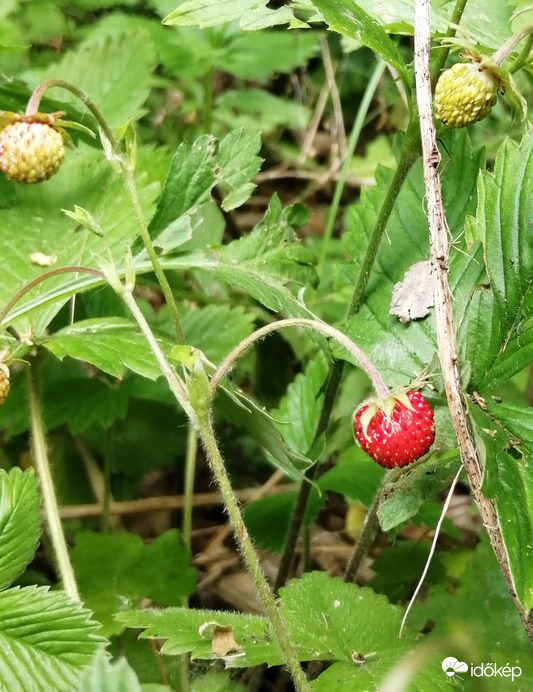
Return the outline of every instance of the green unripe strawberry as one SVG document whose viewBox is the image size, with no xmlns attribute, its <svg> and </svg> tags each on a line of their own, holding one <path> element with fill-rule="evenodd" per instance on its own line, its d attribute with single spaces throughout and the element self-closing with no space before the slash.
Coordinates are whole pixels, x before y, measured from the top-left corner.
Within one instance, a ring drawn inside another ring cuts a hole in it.
<svg viewBox="0 0 533 692">
<path fill-rule="evenodd" d="M 42 182 L 48 179 L 57 172 L 63 161 L 65 153 L 63 135 L 54 127 L 46 123 L 35 121 L 22 120 L 7 125 L 0 132 L 0 169 L 11 179 L 17 182 L 30 184 Z"/>
<path fill-rule="evenodd" d="M 9 370 L 6 365 L 0 363 L 0 406 L 4 403 L 8 395 L 10 388 L 10 375 Z"/>
<path fill-rule="evenodd" d="M 489 70 L 481 67 L 475 63 L 457 63 L 441 75 L 436 86 L 434 103 L 436 118 L 447 126 L 457 128 L 467 126 L 481 120 L 487 116 L 496 102 L 499 84 Z"/>
</svg>

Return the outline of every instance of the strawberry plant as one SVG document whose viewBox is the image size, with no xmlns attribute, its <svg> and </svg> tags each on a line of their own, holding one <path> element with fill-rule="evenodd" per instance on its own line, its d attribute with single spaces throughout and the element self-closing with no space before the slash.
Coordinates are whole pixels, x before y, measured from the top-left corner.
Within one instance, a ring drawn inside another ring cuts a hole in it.
<svg viewBox="0 0 533 692">
<path fill-rule="evenodd" d="M 381 690 L 512 689 L 532 688 L 533 596 L 533 421 L 532 406 L 533 142 L 527 105 L 532 93 L 533 15 L 524 2 L 494 3 L 489 16 L 482 0 L 416 1 L 320 0 L 280 3 L 245 0 L 77 0 L 69 3 L 13 0 L 0 10 L 0 551 L 0 689 L 86 691 Z"/>
</svg>

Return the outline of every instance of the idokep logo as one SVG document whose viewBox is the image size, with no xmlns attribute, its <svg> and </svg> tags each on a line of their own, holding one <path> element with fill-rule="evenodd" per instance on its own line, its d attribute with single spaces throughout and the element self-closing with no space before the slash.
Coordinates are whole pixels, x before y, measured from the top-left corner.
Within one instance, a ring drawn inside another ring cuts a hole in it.
<svg viewBox="0 0 533 692">
<path fill-rule="evenodd" d="M 457 684 L 464 678 L 458 674 L 461 673 L 468 672 L 469 668 L 467 663 L 463 662 L 459 662 L 456 658 L 452 657 L 448 657 L 442 661 L 442 668 L 444 672 L 448 677 L 451 684 L 453 682 Z"/>
<path fill-rule="evenodd" d="M 518 665 L 512 667 L 508 664 L 504 666 L 499 666 L 494 663 L 476 665 L 472 664 L 470 666 L 465 662 L 460 662 L 454 657 L 446 657 L 442 663 L 442 668 L 450 683 L 459 685 L 464 678 L 469 672 L 470 677 L 500 677 L 511 678 L 513 682 L 516 677 L 520 677 L 522 670 Z"/>
</svg>

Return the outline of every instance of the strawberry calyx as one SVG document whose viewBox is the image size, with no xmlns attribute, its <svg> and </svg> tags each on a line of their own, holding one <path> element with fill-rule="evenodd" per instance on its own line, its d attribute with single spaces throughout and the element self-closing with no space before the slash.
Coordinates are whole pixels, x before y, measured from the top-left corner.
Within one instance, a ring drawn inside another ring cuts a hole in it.
<svg viewBox="0 0 533 692">
<path fill-rule="evenodd" d="M 361 410 L 360 420 L 364 437 L 369 441 L 368 428 L 370 423 L 378 411 L 382 411 L 389 426 L 392 420 L 392 414 L 398 401 L 411 411 L 415 411 L 407 394 L 409 390 L 397 390 L 389 394 L 391 395 L 386 398 L 372 397 L 365 400 L 355 411 L 353 415 L 354 421 Z"/>
</svg>

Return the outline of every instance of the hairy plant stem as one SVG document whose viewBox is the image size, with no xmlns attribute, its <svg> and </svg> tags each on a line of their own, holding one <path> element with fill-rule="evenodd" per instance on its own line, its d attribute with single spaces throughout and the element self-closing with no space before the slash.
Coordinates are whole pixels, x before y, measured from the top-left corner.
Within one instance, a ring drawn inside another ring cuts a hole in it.
<svg viewBox="0 0 533 692">
<path fill-rule="evenodd" d="M 207 454 L 209 462 L 222 494 L 234 532 L 248 569 L 253 579 L 269 620 L 272 632 L 282 650 L 288 667 L 291 673 L 295 687 L 299 692 L 310 690 L 309 684 L 303 671 L 297 654 L 287 634 L 287 625 L 279 611 L 271 589 L 264 575 L 257 555 L 250 539 L 229 480 L 224 463 L 217 445 L 209 414 L 207 413 L 199 418 L 199 433 Z"/>
<path fill-rule="evenodd" d="M 44 514 L 54 553 L 60 578 L 65 592 L 72 600 L 80 601 L 76 582 L 69 556 L 68 549 L 63 531 L 47 452 L 38 381 L 38 361 L 33 359 L 26 371 L 28 388 L 33 459 L 40 482 L 44 508 Z"/>
<path fill-rule="evenodd" d="M 191 405 L 186 386 L 176 374 L 166 359 L 141 311 L 137 305 L 131 291 L 122 288 L 119 292 L 139 326 L 149 345 L 171 390 L 179 404 L 183 407 L 200 438 L 204 446 L 211 469 L 222 494 L 225 506 L 230 518 L 235 537 L 244 558 L 247 567 L 253 579 L 267 616 L 274 636 L 282 651 L 287 665 L 291 673 L 297 692 L 308 692 L 310 688 L 294 648 L 287 634 L 287 627 L 278 610 L 275 599 L 262 570 L 259 560 L 247 531 L 221 455 L 219 451 L 210 418 L 211 390 L 208 391 L 208 400 L 198 402 L 195 410 Z M 112 285 L 120 288 L 116 281 Z"/>
<path fill-rule="evenodd" d="M 348 318 L 358 313 L 365 299 L 367 284 L 387 223 L 403 184 L 412 166 L 420 155 L 420 139 L 417 114 L 409 125 L 405 136 L 397 169 L 382 203 L 361 267 L 347 313 Z M 281 559 L 280 566 L 276 580 L 276 590 L 285 583 L 289 573 L 306 509 L 311 487 L 310 481 L 315 479 L 320 468 L 317 461 L 306 473 L 299 492 Z M 327 378 L 327 388 L 313 444 L 327 429 L 344 369 L 344 361 L 336 361 L 331 365 Z M 435 61 L 432 73 L 432 84 L 435 84 L 450 52 L 450 46 L 442 46 Z M 467 0 L 457 0 L 450 20 L 453 25 L 459 25 Z M 445 36 L 451 37 L 455 35 L 455 27 L 452 25 Z"/>
<path fill-rule="evenodd" d="M 448 406 L 461 458 L 470 486 L 499 565 L 529 638 L 533 644 L 533 620 L 520 604 L 515 592 L 495 506 L 491 500 L 484 497 L 481 491 L 482 474 L 481 463 L 469 424 L 461 382 L 460 364 L 454 327 L 450 288 L 448 282 L 448 230 L 443 206 L 439 172 L 440 156 L 437 145 L 433 113 L 429 70 L 430 38 L 430 0 L 415 0 L 415 66 L 417 99 L 420 121 L 431 257 L 433 272 L 435 303 L 435 323 L 439 358 Z"/>
<path fill-rule="evenodd" d="M 10 311 L 23 296 L 33 288 L 49 278 L 65 273 L 88 273 L 99 277 L 105 280 L 104 274 L 99 270 L 78 266 L 70 266 L 56 269 L 41 275 L 30 281 L 17 292 L 8 302 L 0 312 L 0 327 Z"/>
<path fill-rule="evenodd" d="M 31 96 L 26 109 L 26 115 L 32 115 L 37 112 L 42 96 L 47 89 L 54 87 L 64 88 L 74 94 L 89 110 L 95 118 L 103 134 L 108 141 L 111 148 L 111 155 L 108 154 L 108 158 L 119 166 L 121 176 L 130 200 L 138 225 L 143 243 L 147 252 L 167 304 L 177 338 L 180 343 L 184 343 L 183 332 L 176 303 L 170 286 L 161 266 L 151 238 L 138 195 L 132 166 L 123 154 L 121 146 L 106 121 L 97 107 L 87 94 L 70 83 L 63 80 L 52 79 L 44 82 L 38 86 Z"/>
<path fill-rule="evenodd" d="M 213 375 L 210 384 L 211 392 L 214 393 L 221 380 L 231 368 L 236 360 L 255 342 L 261 339 L 265 336 L 278 330 L 290 327 L 303 327 L 310 328 L 331 338 L 336 340 L 352 357 L 358 361 L 371 381 L 379 398 L 386 399 L 390 393 L 388 388 L 378 371 L 364 352 L 345 335 L 338 330 L 323 322 L 305 318 L 290 318 L 271 323 L 255 331 L 239 343 L 222 361 Z"/>
</svg>

